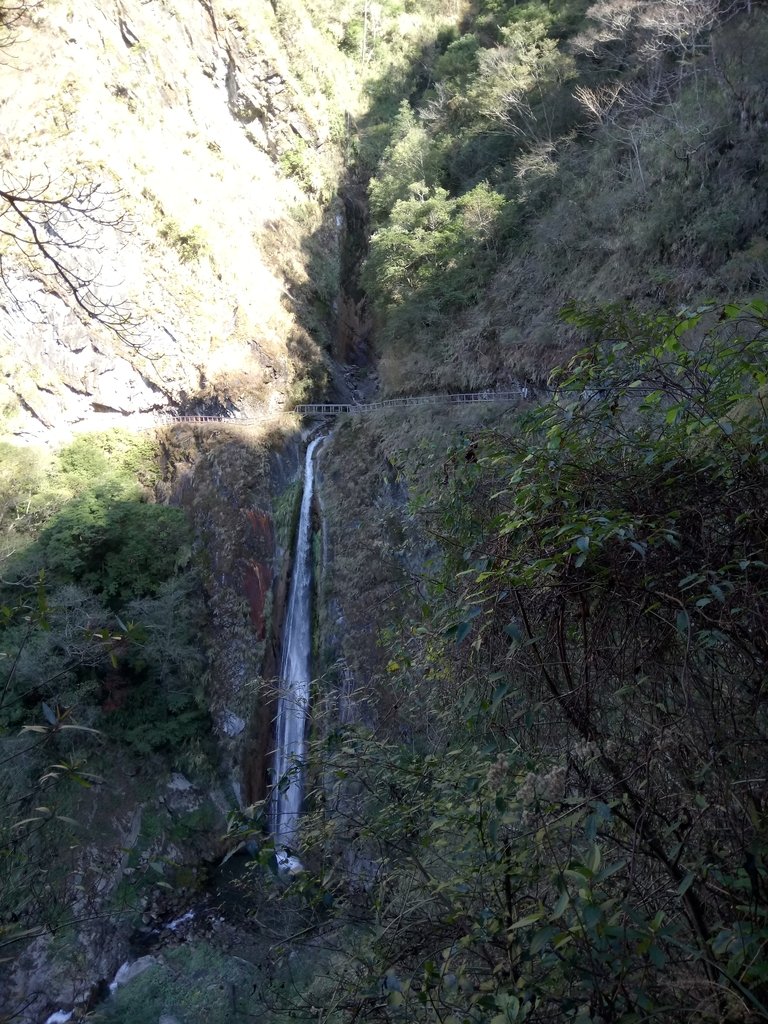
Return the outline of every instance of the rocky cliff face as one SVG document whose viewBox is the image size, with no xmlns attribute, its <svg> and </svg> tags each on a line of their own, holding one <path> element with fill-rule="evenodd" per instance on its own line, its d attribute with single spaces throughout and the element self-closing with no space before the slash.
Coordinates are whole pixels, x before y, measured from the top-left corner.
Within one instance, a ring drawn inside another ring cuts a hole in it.
<svg viewBox="0 0 768 1024">
<path fill-rule="evenodd" d="M 281 36 L 296 29 L 279 21 L 269 4 L 174 0 L 67 3 L 54 1 L 30 8 L 0 68 L 3 187 L 10 192 L 65 200 L 63 209 L 22 208 L 39 218 L 40 236 L 87 287 L 91 303 L 117 331 L 88 316 L 39 252 L 13 206 L 0 209 L 0 243 L 6 287 L 0 298 L 0 396 L 10 433 L 45 436 L 54 427 L 90 422 L 100 412 L 134 413 L 165 409 L 275 411 L 291 392 L 299 360 L 318 361 L 322 355 L 297 320 L 292 289 L 307 282 L 303 244 L 309 234 L 323 230 L 322 205 L 335 158 L 330 136 L 334 106 L 308 73 L 297 79 Z M 308 53 L 323 39 L 310 25 L 304 25 Z M 314 169 L 300 181 L 288 174 L 302 161 Z M 89 190 L 84 201 L 66 202 L 75 187 Z"/>
<path fill-rule="evenodd" d="M 264 797 L 268 754 L 271 749 L 271 683 L 277 671 L 277 659 L 289 553 L 290 523 L 281 524 L 275 510 L 292 503 L 293 486 L 300 469 L 300 439 L 289 418 L 269 430 L 173 427 L 162 434 L 165 467 L 161 498 L 184 507 L 192 522 L 204 580 L 208 616 L 209 666 L 205 697 L 211 713 L 222 768 L 229 781 L 229 793 L 242 806 Z"/>
</svg>

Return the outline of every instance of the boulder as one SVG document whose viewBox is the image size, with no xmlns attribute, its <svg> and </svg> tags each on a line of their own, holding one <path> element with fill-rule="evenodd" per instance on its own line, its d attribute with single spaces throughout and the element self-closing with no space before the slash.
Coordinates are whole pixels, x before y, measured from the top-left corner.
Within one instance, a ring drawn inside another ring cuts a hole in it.
<svg viewBox="0 0 768 1024">
<path fill-rule="evenodd" d="M 114 992 L 118 988 L 127 984 L 145 971 L 154 966 L 159 965 L 160 961 L 155 957 L 151 955 L 147 955 L 132 962 L 125 962 L 119 969 L 110 985 L 110 991 Z"/>
</svg>

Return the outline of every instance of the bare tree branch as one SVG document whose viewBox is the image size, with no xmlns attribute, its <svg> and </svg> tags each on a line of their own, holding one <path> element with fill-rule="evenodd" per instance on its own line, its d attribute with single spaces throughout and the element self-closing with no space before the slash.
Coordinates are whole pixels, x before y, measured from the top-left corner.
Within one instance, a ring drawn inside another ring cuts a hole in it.
<svg viewBox="0 0 768 1024">
<path fill-rule="evenodd" d="M 8 247 L 30 268 L 62 286 L 71 295 L 80 311 L 86 316 L 122 336 L 131 333 L 133 322 L 131 311 L 125 302 L 105 296 L 103 283 L 100 289 L 101 264 L 95 265 L 102 253 L 101 234 L 105 228 L 120 232 L 127 228 L 125 216 L 118 206 L 119 192 L 106 189 L 102 184 L 74 180 L 64 184 L 32 175 L 15 179 L 6 174 L 0 190 L 0 236 L 8 241 Z M 7 274 L 7 265 L 0 255 L 0 278 L 12 296 L 13 292 Z"/>
<path fill-rule="evenodd" d="M 14 2 L 0 2 L 0 52 L 4 52 L 12 46 L 17 40 L 19 31 L 28 19 L 28 15 L 42 5 L 42 0 L 14 0 Z"/>
</svg>

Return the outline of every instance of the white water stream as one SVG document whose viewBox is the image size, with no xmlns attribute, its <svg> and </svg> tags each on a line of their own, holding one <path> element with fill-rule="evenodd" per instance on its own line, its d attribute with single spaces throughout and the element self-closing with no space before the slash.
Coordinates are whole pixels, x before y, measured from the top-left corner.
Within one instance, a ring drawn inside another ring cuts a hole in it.
<svg viewBox="0 0 768 1024">
<path fill-rule="evenodd" d="M 279 869 L 287 874 L 302 867 L 294 851 L 303 795 L 303 762 L 305 750 L 305 733 L 310 691 L 311 670 L 312 598 L 311 519 L 314 484 L 313 454 L 324 437 L 318 437 L 309 444 L 305 457 L 304 484 L 287 612 L 284 625 L 272 778 L 274 787 L 271 807 L 270 826 L 274 838 Z"/>
</svg>

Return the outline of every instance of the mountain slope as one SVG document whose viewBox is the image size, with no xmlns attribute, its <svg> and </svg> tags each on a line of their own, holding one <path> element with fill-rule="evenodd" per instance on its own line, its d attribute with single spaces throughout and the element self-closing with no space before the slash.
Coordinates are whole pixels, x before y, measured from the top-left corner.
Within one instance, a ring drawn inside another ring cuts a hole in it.
<svg viewBox="0 0 768 1024">
<path fill-rule="evenodd" d="M 191 0 L 149 4 L 129 1 L 112 7 L 57 2 L 31 7 L 16 31 L 0 70 L 4 183 L 8 192 L 64 200 L 61 208 L 21 207 L 38 221 L 38 237 L 83 286 L 87 309 L 79 307 L 12 207 L 5 204 L 0 223 L 5 284 L 0 329 L 7 410 L 13 432 L 37 431 L 88 417 L 95 409 L 126 413 L 176 407 L 267 411 L 282 403 L 321 352 L 302 327 L 292 289 L 306 286 L 305 239 L 322 228 L 324 212 L 318 198 L 328 199 L 338 158 L 331 132 L 338 109 L 332 70 L 298 79 L 282 44 L 281 26 L 268 4 L 211 5 Z M 314 172 L 302 187 L 285 172 L 297 151 L 313 153 Z M 324 43 L 298 4 L 293 14 L 304 19 L 308 66 L 319 61 Z M 80 204 L 68 198 L 73 187 L 87 190 Z M 333 230 L 329 228 L 327 257 L 333 266 Z"/>
</svg>

